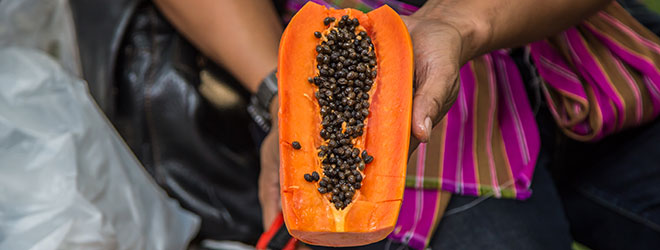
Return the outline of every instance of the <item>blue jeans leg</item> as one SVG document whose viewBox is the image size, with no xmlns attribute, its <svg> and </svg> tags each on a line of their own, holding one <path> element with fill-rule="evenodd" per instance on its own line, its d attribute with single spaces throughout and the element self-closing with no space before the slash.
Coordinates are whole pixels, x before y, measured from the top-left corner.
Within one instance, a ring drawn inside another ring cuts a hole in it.
<svg viewBox="0 0 660 250">
<path fill-rule="evenodd" d="M 559 159 L 556 163 L 555 179 L 568 217 L 570 221 L 572 233 L 576 240 L 595 249 L 660 249 L 660 120 L 656 120 L 652 124 L 612 136 L 596 143 L 581 143 L 564 139 Z"/>
</svg>

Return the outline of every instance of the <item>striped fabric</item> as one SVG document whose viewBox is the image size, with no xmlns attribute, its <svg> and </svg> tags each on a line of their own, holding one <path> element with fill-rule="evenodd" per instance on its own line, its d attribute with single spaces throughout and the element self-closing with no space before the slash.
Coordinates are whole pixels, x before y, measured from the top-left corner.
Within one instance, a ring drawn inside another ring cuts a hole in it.
<svg viewBox="0 0 660 250">
<path fill-rule="evenodd" d="M 429 143 L 421 144 L 411 156 L 407 169 L 406 188 L 397 226 L 389 238 L 404 243 L 415 249 L 425 249 L 443 213 L 451 193 L 476 196 L 486 195 L 504 198 L 527 199 L 531 194 L 530 185 L 540 146 L 538 129 L 519 70 L 507 50 L 499 50 L 474 59 L 460 69 L 460 89 L 455 103 L 441 122 L 434 128 Z M 610 6 L 576 26 L 548 39 L 532 43 L 526 47 L 541 79 L 542 91 L 551 112 L 561 130 L 569 137 L 582 141 L 597 141 L 608 135 L 649 122 L 660 114 L 660 39 L 641 25 L 614 1 Z M 416 8 L 391 0 L 335 0 L 313 1 L 334 8 L 356 8 L 366 12 L 385 3 L 403 15 L 413 13 Z M 289 0 L 288 5 L 291 15 L 307 1 Z"/>
<path fill-rule="evenodd" d="M 531 194 L 529 187 L 540 146 L 539 134 L 520 74 L 514 62 L 505 50 L 500 50 L 472 60 L 461 69 L 460 74 L 461 85 L 456 102 L 441 122 L 434 129 L 429 143 L 421 145 L 420 149 L 413 153 L 412 158 L 425 158 L 424 168 L 407 167 L 407 187 L 419 186 L 423 188 L 442 189 L 455 193 L 475 196 L 486 194 L 492 194 L 497 197 L 505 197 L 523 199 L 528 198 Z"/>
<path fill-rule="evenodd" d="M 387 5 L 393 8 L 398 13 L 402 15 L 409 15 L 415 12 L 419 8 L 396 0 L 289 0 L 286 1 L 285 12 L 283 16 L 285 22 L 288 22 L 293 15 L 307 2 L 312 2 L 331 8 L 351 8 L 366 12 L 379 7 L 383 5 Z"/>
<path fill-rule="evenodd" d="M 540 146 L 539 134 L 520 74 L 515 64 L 505 50 L 499 50 L 470 61 L 460 71 L 461 84 L 457 100 L 444 119 L 434 127 L 429 143 L 421 144 L 411 156 L 407 170 L 407 183 L 399 219 L 394 231 L 388 238 L 405 243 L 415 249 L 423 249 L 428 243 L 449 199 L 449 192 L 468 195 L 490 195 L 522 199 L 528 198 L 531 194 L 529 187 Z"/>
<path fill-rule="evenodd" d="M 432 146 L 421 144 L 409 160 L 408 169 L 414 168 L 417 175 L 416 181 L 412 187 L 405 188 L 404 193 L 404 199 L 395 228 L 388 238 L 395 241 L 403 243 L 415 249 L 424 249 L 428 244 L 434 231 L 438 224 L 449 201 L 450 193 L 436 188 L 431 189 L 423 187 L 424 179 L 424 170 L 427 169 L 426 165 L 429 160 L 437 162 L 437 157 L 417 157 L 420 155 L 426 155 L 426 152 L 431 152 L 438 149 L 434 143 Z"/>
<path fill-rule="evenodd" d="M 568 136 L 581 141 L 589 141 L 598 140 L 610 134 L 645 123 L 657 117 L 660 110 L 660 72 L 657 67 L 660 63 L 660 39 L 637 22 L 617 4 L 611 6 L 577 26 L 569 29 L 557 36 L 547 40 L 533 43 L 530 46 L 534 62 L 544 83 L 544 92 L 550 110 L 559 126 Z"/>
</svg>

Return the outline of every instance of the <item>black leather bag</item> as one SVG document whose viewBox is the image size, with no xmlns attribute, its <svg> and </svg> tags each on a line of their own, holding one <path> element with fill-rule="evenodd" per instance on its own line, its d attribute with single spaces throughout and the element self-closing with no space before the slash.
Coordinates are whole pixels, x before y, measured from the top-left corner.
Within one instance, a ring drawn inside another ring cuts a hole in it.
<svg viewBox="0 0 660 250">
<path fill-rule="evenodd" d="M 183 38 L 170 25 L 151 3 L 142 3 L 133 8 L 133 14 L 124 25 L 124 31 L 110 30 L 106 33 L 95 31 L 100 36 L 111 34 L 122 34 L 119 45 L 111 49 L 113 61 L 87 57 L 88 61 L 98 62 L 85 65 L 86 78 L 99 78 L 93 74 L 108 68 L 112 71 L 107 78 L 111 79 L 109 87 L 97 86 L 89 89 L 110 89 L 95 96 L 103 101 L 104 109 L 117 129 L 147 170 L 162 188 L 172 197 L 180 201 L 183 207 L 201 216 L 202 225 L 197 239 L 232 240 L 255 244 L 262 231 L 261 214 L 257 193 L 257 181 L 259 170 L 258 142 L 263 134 L 258 134 L 246 111 L 246 106 L 249 95 L 231 76 L 206 60 Z M 94 50 L 88 43 L 103 44 L 97 39 L 87 40 L 79 33 L 81 52 Z M 85 26 L 94 25 L 77 19 L 78 30 L 92 30 Z M 114 62 L 114 67 L 108 67 L 107 62 Z"/>
</svg>

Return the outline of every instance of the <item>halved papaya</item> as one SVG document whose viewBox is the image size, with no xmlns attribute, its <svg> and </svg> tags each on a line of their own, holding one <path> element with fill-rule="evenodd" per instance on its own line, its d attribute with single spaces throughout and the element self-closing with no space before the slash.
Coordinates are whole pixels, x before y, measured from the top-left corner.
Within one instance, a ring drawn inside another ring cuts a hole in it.
<svg viewBox="0 0 660 250">
<path fill-rule="evenodd" d="M 391 8 L 384 6 L 365 14 L 356 9 L 331 9 L 309 2 L 291 20 L 280 41 L 278 69 L 279 93 L 280 182 L 283 213 L 286 225 L 291 235 L 306 243 L 329 246 L 354 246 L 368 244 L 385 238 L 395 227 L 403 195 L 411 121 L 413 68 L 413 57 L 410 37 L 403 21 Z"/>
</svg>

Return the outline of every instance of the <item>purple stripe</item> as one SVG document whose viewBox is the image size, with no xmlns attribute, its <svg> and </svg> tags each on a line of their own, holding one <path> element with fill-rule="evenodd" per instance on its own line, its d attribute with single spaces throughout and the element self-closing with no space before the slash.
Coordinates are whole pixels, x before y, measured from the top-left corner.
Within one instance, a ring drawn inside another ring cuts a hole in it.
<svg viewBox="0 0 660 250">
<path fill-rule="evenodd" d="M 426 244 L 431 237 L 432 228 L 434 225 L 433 217 L 437 216 L 438 208 L 438 201 L 441 191 L 436 189 L 427 189 L 405 188 L 403 202 L 395 230 L 387 237 L 399 242 L 407 242 L 410 247 L 421 250 L 425 249 Z M 410 216 L 405 216 L 414 214 L 419 209 L 420 213 L 418 217 Z"/>
<path fill-rule="evenodd" d="M 640 124 L 642 120 L 643 114 L 642 99 L 640 90 L 635 81 L 629 73 L 627 69 L 626 69 L 618 58 L 614 57 L 610 51 L 606 51 L 607 54 L 615 64 L 620 73 L 624 76 L 626 82 L 634 94 L 635 100 L 632 100 L 635 105 L 636 124 Z M 626 116 L 630 114 L 626 114 Z"/>
<path fill-rule="evenodd" d="M 585 92 L 582 84 L 577 76 L 560 55 L 560 54 L 545 41 L 541 41 L 530 44 L 530 50 L 532 58 L 541 76 L 554 88 L 564 90 L 582 98 L 586 100 L 587 96 Z"/>
<path fill-rule="evenodd" d="M 458 173 L 457 169 L 459 150 L 459 132 L 462 128 L 459 117 L 457 105 L 453 105 L 449 110 L 445 118 L 447 123 L 447 127 L 445 135 L 445 141 L 444 145 L 445 151 L 443 157 L 442 181 L 442 189 L 456 193 L 460 193 L 460 186 L 455 184 L 459 181 L 456 177 Z"/>
<path fill-rule="evenodd" d="M 603 127 L 597 137 L 599 139 L 615 131 L 623 126 L 625 116 L 616 114 L 625 114 L 624 103 L 603 70 L 589 51 L 582 41 L 582 37 L 576 29 L 570 29 L 566 34 L 570 46 L 575 54 L 573 56 L 577 61 L 581 63 L 579 69 L 584 70 L 583 74 L 592 77 L 590 84 L 594 87 L 595 93 L 600 99 L 598 104 L 603 114 L 608 111 L 611 115 L 607 117 L 603 115 Z M 613 108 L 610 104 L 614 104 Z"/>
<path fill-rule="evenodd" d="M 398 219 L 394 231 L 388 237 L 400 242 L 404 239 L 405 234 L 410 231 L 413 226 L 414 222 L 414 217 L 412 216 L 416 211 L 417 197 L 417 193 L 418 189 L 412 188 L 404 188 L 404 194 L 400 211 L 400 215 Z M 417 157 L 422 157 L 421 155 Z"/>
<path fill-rule="evenodd" d="M 617 124 L 615 110 L 610 104 L 614 103 L 617 109 L 621 110 L 623 105 L 621 101 L 611 89 L 607 90 L 603 89 L 599 82 L 609 82 L 594 59 L 581 42 L 581 38 L 578 32 L 575 28 L 571 28 L 563 33 L 565 41 L 570 50 L 573 59 L 577 69 L 588 83 L 588 86 L 592 87 L 597 103 L 595 103 L 591 100 L 591 105 L 598 105 L 603 121 L 601 130 L 595 135 L 594 140 L 597 140 L 615 130 Z M 614 99 L 611 98 L 614 94 Z"/>
<path fill-rule="evenodd" d="M 422 186 L 424 179 L 424 171 L 426 159 L 426 143 L 421 143 L 417 150 L 417 163 L 415 164 L 416 170 L 416 188 L 412 189 L 407 189 L 404 192 L 404 198 L 403 202 L 405 206 L 412 209 L 412 214 L 409 210 L 405 215 L 408 216 L 401 216 L 397 222 L 397 230 L 401 230 L 396 234 L 392 234 L 392 238 L 398 241 L 407 242 L 412 239 L 416 239 L 420 236 L 415 235 L 415 231 L 423 217 L 423 213 L 424 209 L 428 209 L 425 205 L 426 200 L 423 196 L 423 190 Z M 405 197 L 405 192 L 409 190 L 414 191 L 408 193 L 408 198 Z M 422 246 L 425 244 L 423 241 Z M 408 215 L 413 215 L 412 217 Z"/>
<path fill-rule="evenodd" d="M 504 53 L 494 53 L 494 58 L 497 66 L 500 79 L 498 91 L 500 98 L 504 104 L 500 110 L 500 124 L 502 131 L 502 136 L 504 140 L 512 174 L 515 181 L 515 186 L 517 193 L 517 198 L 522 199 L 521 195 L 525 195 L 524 191 L 528 189 L 531 183 L 529 177 L 533 176 L 533 172 L 540 147 L 540 138 L 533 113 L 527 98 L 520 74 L 513 60 Z M 513 149 L 517 146 L 518 149 Z"/>
<path fill-rule="evenodd" d="M 332 8 L 336 8 L 336 5 L 333 4 L 326 1 L 320 0 L 308 0 L 310 1 L 329 8 L 332 7 Z"/>
<path fill-rule="evenodd" d="M 563 102 L 570 101 L 575 105 L 579 105 L 575 113 L 587 112 L 587 106 L 583 106 L 588 104 L 587 95 L 582 84 L 573 72 L 566 72 L 572 70 L 556 50 L 549 45 L 546 41 L 541 41 L 530 44 L 530 52 L 533 60 L 538 70 L 539 74 L 545 81 L 549 85 L 555 90 L 563 94 L 566 99 L 559 100 L 558 104 L 555 103 L 547 92 L 547 87 L 544 86 L 544 92 L 551 112 L 557 121 L 563 126 L 567 126 L 572 123 L 576 122 L 573 117 L 568 117 L 564 109 Z M 557 110 L 562 110 L 562 115 L 558 114 Z M 587 122 L 586 117 L 580 122 Z"/>
<path fill-rule="evenodd" d="M 433 219 L 438 211 L 438 199 L 440 194 L 440 190 L 424 189 L 422 196 L 424 206 L 423 207 L 421 216 L 412 235 L 409 242 L 409 246 L 419 250 L 425 249 L 425 247 L 432 235 L 430 235 L 432 226 L 434 226 L 434 222 Z"/>
<path fill-rule="evenodd" d="M 571 129 L 574 130 L 576 133 L 581 134 L 588 134 L 592 132 L 591 128 L 588 123 L 589 122 L 583 122 L 578 124 L 577 124 Z"/>
<path fill-rule="evenodd" d="M 409 239 L 421 217 L 422 211 L 424 208 L 424 201 L 422 195 L 422 186 L 424 178 L 424 170 L 426 159 L 426 143 L 421 143 L 416 151 L 417 155 L 417 161 L 414 166 L 416 169 L 416 188 L 406 188 L 404 192 L 404 197 L 402 207 L 406 207 L 405 216 L 401 216 L 397 222 L 396 229 L 399 233 L 392 233 L 392 238 L 400 241 Z"/>
<path fill-rule="evenodd" d="M 417 189 L 416 196 L 416 201 L 415 205 L 416 205 L 414 216 L 414 223 L 412 229 L 407 232 L 406 238 L 410 238 L 410 235 L 412 235 L 415 228 L 418 224 L 422 217 L 422 212 L 425 206 L 422 192 L 423 190 L 424 173 L 427 155 L 427 150 L 426 152 L 427 144 L 425 143 L 421 143 L 418 148 L 419 152 L 417 160 L 416 169 L 417 176 L 416 181 L 417 181 L 416 185 Z"/>
<path fill-rule="evenodd" d="M 294 1 L 287 1 L 286 6 L 286 8 L 290 10 L 295 12 L 301 9 L 303 5 L 302 3 Z"/>
<path fill-rule="evenodd" d="M 572 83 L 570 84 L 566 84 L 565 88 L 569 89 L 572 88 L 576 88 L 576 92 L 581 93 L 582 88 L 580 82 L 578 78 L 574 73 L 567 70 L 565 65 L 559 65 L 553 62 L 549 59 L 545 57 L 539 57 L 540 64 L 544 66 L 543 68 L 549 70 L 549 74 L 552 74 L 565 79 L 567 83 Z M 558 82 L 559 85 L 563 82 Z"/>
<path fill-rule="evenodd" d="M 382 1 L 384 0 L 361 0 L 357 1 L 323 0 L 288 0 L 285 5 L 288 10 L 295 12 L 299 10 L 306 3 L 310 1 L 327 7 L 338 8 L 359 8 L 364 7 L 368 9 L 374 9 L 386 5 L 392 7 L 395 11 L 401 15 L 409 15 L 415 12 L 419 9 L 415 6 L 403 3 L 396 0 Z"/>
<path fill-rule="evenodd" d="M 489 160 L 488 164 L 488 168 L 490 175 L 490 182 L 496 197 L 500 197 L 501 193 L 498 181 L 496 168 L 494 159 L 492 139 L 493 139 L 494 122 L 496 121 L 495 117 L 498 112 L 496 112 L 498 107 L 499 101 L 496 94 L 497 85 L 495 74 L 495 68 L 493 65 L 492 56 L 489 54 L 483 56 L 486 63 L 486 70 L 488 74 L 487 85 L 488 85 L 490 102 L 489 104 L 488 117 L 486 127 L 486 144 L 487 156 Z"/>
<path fill-rule="evenodd" d="M 523 200 L 527 199 L 532 195 L 532 191 L 529 187 L 531 183 L 531 179 L 529 177 L 522 175 L 521 175 L 517 177 L 515 184 L 516 196 L 515 198 L 519 200 Z"/>
<path fill-rule="evenodd" d="M 602 11 L 598 13 L 599 17 L 613 25 L 618 29 L 622 31 L 631 37 L 649 48 L 655 52 L 660 54 L 660 45 L 656 44 L 653 42 L 642 36 L 637 32 L 632 29 L 615 18 L 606 13 Z M 601 33 L 599 32 L 593 32 L 596 33 Z"/>
<path fill-rule="evenodd" d="M 463 67 L 460 71 L 461 82 L 459 91 L 463 98 L 460 98 L 460 102 L 461 120 L 463 121 L 464 133 L 464 146 L 462 155 L 463 157 L 463 167 L 462 180 L 464 184 L 477 184 L 476 173 L 476 169 L 474 155 L 474 122 L 475 88 L 475 81 L 471 67 Z M 478 185 L 464 185 L 463 193 L 467 195 L 478 195 Z"/>
<path fill-rule="evenodd" d="M 645 84 L 649 90 L 651 96 L 652 96 L 651 100 L 653 104 L 654 108 L 653 111 L 653 115 L 654 117 L 658 115 L 659 112 L 660 114 L 660 109 L 657 108 L 658 105 L 660 105 L 660 89 L 659 89 L 657 84 L 650 78 L 648 76 L 644 76 L 644 82 Z"/>
<path fill-rule="evenodd" d="M 633 53 L 629 50 L 623 47 L 614 41 L 608 36 L 596 31 L 593 27 L 586 25 L 587 28 L 597 37 L 616 55 L 633 68 L 652 80 L 653 81 L 646 81 L 647 86 L 652 94 L 651 94 L 653 106 L 653 116 L 660 114 L 660 97 L 653 95 L 653 89 L 657 90 L 660 89 L 660 72 L 653 62 L 648 60 Z M 653 53 L 650 51 L 645 51 L 648 53 Z"/>
<path fill-rule="evenodd" d="M 465 125 L 466 116 L 464 110 L 465 93 L 459 90 L 458 96 L 456 101 L 452 108 L 453 110 L 452 115 L 456 117 L 455 122 L 459 124 L 459 129 L 457 132 L 458 135 L 456 144 L 457 148 L 458 154 L 453 157 L 457 157 L 457 164 L 455 165 L 456 171 L 456 180 L 458 180 L 457 184 L 461 184 L 456 188 L 460 193 L 464 193 L 464 188 L 466 183 L 463 182 L 463 169 L 464 165 L 463 160 L 464 160 L 463 156 L 465 144 Z"/>
<path fill-rule="evenodd" d="M 412 14 L 418 10 L 419 8 L 415 6 L 404 3 L 401 3 L 400 5 L 401 9 L 399 10 L 400 14 L 404 15 L 408 15 Z"/>
<path fill-rule="evenodd" d="M 611 133 L 615 131 L 616 125 L 616 112 L 614 108 L 609 97 L 603 91 L 599 86 L 594 86 L 590 83 L 587 87 L 591 89 L 593 93 L 593 98 L 595 98 L 596 102 L 590 101 L 591 108 L 596 112 L 600 112 L 601 119 L 600 117 L 601 126 L 600 130 L 595 131 L 598 128 L 591 127 L 591 134 L 595 134 L 591 140 L 596 141 L 602 139 L 606 135 Z M 593 82 L 595 81 L 590 74 L 585 76 L 585 80 Z M 591 117 L 587 120 L 594 120 L 599 119 Z M 594 110 L 598 108 L 599 111 Z M 590 116 L 594 115 L 592 112 Z"/>
</svg>

